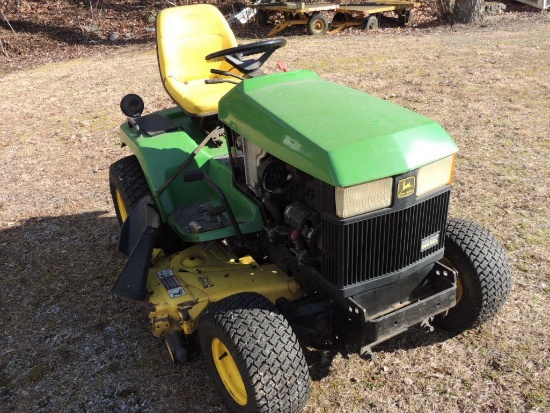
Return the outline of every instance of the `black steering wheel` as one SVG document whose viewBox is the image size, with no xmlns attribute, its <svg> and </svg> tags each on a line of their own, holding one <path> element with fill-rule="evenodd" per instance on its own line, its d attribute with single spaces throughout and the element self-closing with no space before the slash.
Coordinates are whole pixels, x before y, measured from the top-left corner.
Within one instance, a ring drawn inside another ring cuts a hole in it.
<svg viewBox="0 0 550 413">
<path fill-rule="evenodd" d="M 210 54 L 205 57 L 205 60 L 210 62 L 215 61 L 225 60 L 244 74 L 249 74 L 259 69 L 272 54 L 277 49 L 286 45 L 286 39 L 279 38 L 247 44 L 218 51 Z M 259 58 L 255 59 L 255 58 L 244 60 L 244 57 L 259 54 L 263 54 Z"/>
</svg>

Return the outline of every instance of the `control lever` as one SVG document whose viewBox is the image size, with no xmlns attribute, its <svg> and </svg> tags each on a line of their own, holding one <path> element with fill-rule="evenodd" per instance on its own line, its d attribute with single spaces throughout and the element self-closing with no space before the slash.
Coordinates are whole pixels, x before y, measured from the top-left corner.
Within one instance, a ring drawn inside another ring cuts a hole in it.
<svg viewBox="0 0 550 413">
<path fill-rule="evenodd" d="M 236 78 L 240 80 L 244 80 L 244 77 L 238 75 L 230 72 L 217 69 L 211 69 L 210 71 L 211 73 L 221 75 L 228 76 Z"/>
<path fill-rule="evenodd" d="M 217 79 L 207 79 L 205 80 L 205 84 L 212 84 L 227 83 L 238 84 L 239 82 L 229 79 L 221 79 L 215 78 Z"/>
</svg>

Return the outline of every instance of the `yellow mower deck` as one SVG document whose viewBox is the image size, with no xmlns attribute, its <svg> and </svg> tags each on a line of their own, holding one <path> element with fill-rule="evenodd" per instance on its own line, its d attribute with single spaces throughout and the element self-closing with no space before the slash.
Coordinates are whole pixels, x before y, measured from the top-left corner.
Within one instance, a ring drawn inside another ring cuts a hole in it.
<svg viewBox="0 0 550 413">
<path fill-rule="evenodd" d="M 259 265 L 249 256 L 238 259 L 218 244 L 212 244 L 206 249 L 199 245 L 191 247 L 175 255 L 165 258 L 158 255 L 152 259 L 154 263 L 148 274 L 147 289 L 150 294 L 148 301 L 152 307 L 149 314 L 152 325 L 153 334 L 158 337 L 174 331 L 183 331 L 186 335 L 195 332 L 195 321 L 209 305 L 231 295 L 242 292 L 256 292 L 263 295 L 273 302 L 282 297 L 292 300 L 302 297 L 303 293 L 297 283 L 273 264 Z"/>
</svg>

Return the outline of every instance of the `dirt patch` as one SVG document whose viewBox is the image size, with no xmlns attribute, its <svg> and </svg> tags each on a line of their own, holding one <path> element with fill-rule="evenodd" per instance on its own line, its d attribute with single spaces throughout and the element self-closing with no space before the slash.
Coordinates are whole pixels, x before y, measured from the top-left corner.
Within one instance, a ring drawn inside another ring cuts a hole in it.
<svg viewBox="0 0 550 413">
<path fill-rule="evenodd" d="M 113 0 L 109 1 L 97 0 L 84 1 L 80 0 L 0 0 L 0 5 L 7 22 L 0 16 L 0 74 L 44 64 L 85 57 L 130 45 L 140 45 L 150 48 L 155 38 L 155 19 L 159 10 L 170 6 L 195 3 L 191 1 L 173 0 Z M 414 11 L 413 25 L 405 31 L 436 27 L 448 24 L 441 10 L 440 0 L 423 0 Z M 273 27 L 261 27 L 254 23 L 244 25 L 236 24 L 232 27 L 240 39 L 253 39 L 264 38 Z M 540 14 L 535 8 L 510 0 L 505 0 L 505 14 L 509 16 L 528 16 Z M 233 0 L 205 0 L 200 3 L 213 3 L 227 16 L 241 8 L 243 3 Z M 381 27 L 381 31 L 392 31 L 399 30 L 394 14 L 389 12 Z M 285 30 L 281 35 L 286 36 L 305 35 L 306 31 L 305 26 L 295 26 Z M 367 35 L 367 33 L 357 28 L 349 28 L 336 36 Z"/>
<path fill-rule="evenodd" d="M 306 347 L 306 355 L 314 381 L 313 393 L 305 412 L 550 412 L 550 370 L 548 326 L 550 322 L 550 225 L 548 221 L 550 177 L 547 104 L 550 93 L 550 43 L 544 37 L 550 21 L 549 13 L 488 22 L 476 27 L 449 27 L 333 37 L 294 36 L 271 60 L 270 71 L 277 60 L 286 60 L 292 69 L 313 69 L 327 79 L 372 93 L 438 120 L 460 145 L 451 215 L 474 220 L 488 227 L 506 246 L 513 266 L 514 290 L 499 316 L 481 328 L 455 337 L 440 331 L 429 334 L 417 328 L 376 348 L 377 358 L 372 362 Z M 125 259 L 116 251 L 117 227 L 108 189 L 108 165 L 129 152 L 118 145 L 117 126 L 124 120 L 117 106 L 124 93 L 140 93 L 149 112 L 170 105 L 158 77 L 155 54 L 151 47 L 134 46 L 111 50 L 100 49 L 91 57 L 8 73 L 0 78 L 2 125 L 0 132 L 0 284 L 3 292 L 0 302 L 0 411 L 46 412 L 224 412 L 202 364 L 173 367 L 162 343 L 150 334 L 144 311 L 138 305 L 114 298 L 109 291 Z"/>
</svg>

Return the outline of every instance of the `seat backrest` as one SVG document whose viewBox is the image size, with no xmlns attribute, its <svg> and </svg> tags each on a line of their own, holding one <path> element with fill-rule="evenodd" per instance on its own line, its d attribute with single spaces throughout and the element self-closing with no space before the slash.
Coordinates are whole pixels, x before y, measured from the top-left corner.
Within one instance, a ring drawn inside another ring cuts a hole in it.
<svg viewBox="0 0 550 413">
<path fill-rule="evenodd" d="M 157 17 L 157 50 L 160 74 L 163 82 L 169 94 L 174 98 L 174 95 L 168 86 L 167 81 L 170 77 L 174 81 L 184 84 L 194 81 L 207 79 L 212 77 L 209 69 L 230 70 L 229 64 L 223 61 L 215 62 L 206 62 L 205 56 L 216 51 L 237 46 L 237 42 L 234 35 L 227 22 L 221 13 L 215 6 L 207 4 L 192 5 L 168 8 L 161 11 Z M 177 97 L 175 102 L 179 103 Z"/>
</svg>

